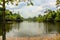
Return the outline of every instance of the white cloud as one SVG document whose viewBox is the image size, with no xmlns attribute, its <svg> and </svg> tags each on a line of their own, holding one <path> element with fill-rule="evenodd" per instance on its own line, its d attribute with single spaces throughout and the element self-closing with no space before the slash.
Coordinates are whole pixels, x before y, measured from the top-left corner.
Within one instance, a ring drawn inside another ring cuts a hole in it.
<svg viewBox="0 0 60 40">
<path fill-rule="evenodd" d="M 32 17 L 37 16 L 38 13 L 33 13 L 36 11 L 37 7 L 38 6 L 25 6 L 25 7 L 20 9 L 21 13 L 22 16 L 26 18 L 28 17 Z"/>
<path fill-rule="evenodd" d="M 36 13 L 42 10 L 43 8 L 40 6 L 36 6 L 35 10 L 34 10 L 31 12 Z M 34 5 L 34 7 L 35 7 L 35 6 Z"/>
</svg>

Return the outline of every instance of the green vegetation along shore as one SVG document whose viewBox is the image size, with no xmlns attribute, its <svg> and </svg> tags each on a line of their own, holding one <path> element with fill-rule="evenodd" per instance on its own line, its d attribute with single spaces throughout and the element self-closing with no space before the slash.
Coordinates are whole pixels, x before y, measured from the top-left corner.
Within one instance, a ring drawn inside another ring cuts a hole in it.
<svg viewBox="0 0 60 40">
<path fill-rule="evenodd" d="M 22 16 L 18 13 L 12 13 L 12 12 L 8 10 L 4 11 L 6 12 L 5 15 L 5 20 L 8 21 L 15 21 L 19 22 L 23 21 L 23 17 L 20 17 Z M 0 21 L 1 23 L 3 18 L 2 17 L 2 14 L 3 16 L 2 11 L 3 11 L 1 7 L 0 9 Z"/>
<path fill-rule="evenodd" d="M 38 17 L 28 18 L 25 20 L 32 21 L 43 22 L 60 22 L 60 9 L 55 10 L 55 11 L 49 9 L 44 12 L 46 14 L 42 16 L 43 15 L 38 15 Z"/>
</svg>

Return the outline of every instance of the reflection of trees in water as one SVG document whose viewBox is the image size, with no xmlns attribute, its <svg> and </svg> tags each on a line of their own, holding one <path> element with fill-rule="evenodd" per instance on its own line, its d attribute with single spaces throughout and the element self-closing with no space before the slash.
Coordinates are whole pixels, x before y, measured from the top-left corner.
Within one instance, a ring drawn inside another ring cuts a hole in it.
<svg viewBox="0 0 60 40">
<path fill-rule="evenodd" d="M 40 31 L 41 34 L 42 32 L 41 36 L 42 35 L 46 33 L 44 23 L 42 22 L 40 23 L 38 23 L 38 27 Z"/>
<path fill-rule="evenodd" d="M 45 24 L 44 22 L 46 33 L 49 33 L 56 30 L 55 23 L 46 22 Z"/>
<path fill-rule="evenodd" d="M 11 25 L 12 29 L 17 29 L 19 32 L 20 26 L 20 22 L 15 22 Z"/>
<path fill-rule="evenodd" d="M 20 28 L 19 27 L 20 27 L 20 23 L 18 23 L 18 30 L 18 32 Z"/>
<path fill-rule="evenodd" d="M 2 40 L 6 40 L 6 32 L 5 21 L 3 21 L 2 26 Z"/>
<path fill-rule="evenodd" d="M 12 29 L 12 28 L 11 24 L 12 26 L 12 24 L 5 23 L 5 28 L 3 28 L 7 31 L 5 32 L 10 32 L 8 31 Z M 4 30 L 2 30 L 2 28 L 3 24 L 1 22 L 0 25 L 0 35 L 1 37 L 2 33 Z"/>
<path fill-rule="evenodd" d="M 0 35 L 2 35 L 2 24 L 0 22 Z"/>
<path fill-rule="evenodd" d="M 60 23 L 52 22 L 54 23 L 48 22 L 46 22 L 45 24 L 44 22 L 46 33 L 56 33 L 56 32 L 60 33 Z"/>
<path fill-rule="evenodd" d="M 14 24 L 10 23 L 4 23 L 6 24 L 0 23 L 0 36 L 2 36 L 2 40 L 6 40 L 6 33 L 10 31 L 10 29 L 11 31 L 13 27 L 16 27 L 11 25 L 15 24 L 14 25 L 16 24 L 13 23 Z M 19 29 L 19 23 L 16 23 L 18 24 L 17 28 Z"/>
<path fill-rule="evenodd" d="M 57 32 L 60 33 L 60 22 L 57 22 L 55 23 Z"/>
<path fill-rule="evenodd" d="M 44 23 L 45 27 L 46 35 L 48 32 L 48 27 L 47 23 Z"/>
<path fill-rule="evenodd" d="M 12 24 L 10 23 L 11 24 L 7 24 L 9 23 L 5 24 L 6 28 L 6 32 L 9 32 L 12 28 Z"/>
<path fill-rule="evenodd" d="M 20 23 L 12 22 L 14 23 L 5 23 L 5 28 L 3 28 L 7 31 L 2 30 L 2 25 L 4 24 L 0 23 L 0 36 L 2 36 L 2 32 L 9 33 L 11 30 L 16 28 L 17 29 L 17 33 L 18 32 L 20 28 L 18 27 L 20 27 Z M 6 34 L 5 35 L 6 37 Z"/>
</svg>

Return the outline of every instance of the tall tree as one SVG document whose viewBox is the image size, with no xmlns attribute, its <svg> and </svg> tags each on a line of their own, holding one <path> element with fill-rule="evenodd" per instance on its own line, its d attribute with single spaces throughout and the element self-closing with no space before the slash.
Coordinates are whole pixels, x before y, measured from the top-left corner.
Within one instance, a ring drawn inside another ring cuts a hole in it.
<svg viewBox="0 0 60 40">
<path fill-rule="evenodd" d="M 3 9 L 2 14 L 2 22 L 3 20 L 2 25 L 3 23 L 2 28 L 2 40 L 6 40 L 6 33 L 5 22 L 5 3 L 9 1 L 7 0 L 0 0 L 0 6 L 1 4 Z M 15 0 L 8 0 L 12 2 Z M 17 2 L 18 2 L 18 1 L 17 0 Z"/>
</svg>

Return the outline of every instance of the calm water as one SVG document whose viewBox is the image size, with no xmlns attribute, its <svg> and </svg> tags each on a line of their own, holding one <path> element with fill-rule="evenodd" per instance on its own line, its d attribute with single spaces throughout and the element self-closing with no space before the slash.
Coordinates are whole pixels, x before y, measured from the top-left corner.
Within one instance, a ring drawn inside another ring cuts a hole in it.
<svg viewBox="0 0 60 40">
<path fill-rule="evenodd" d="M 6 36 L 9 37 L 26 37 L 30 36 L 28 37 L 33 36 L 42 36 L 48 34 L 60 33 L 60 23 L 59 22 L 53 23 L 47 23 L 49 22 L 45 23 L 41 22 L 41 23 L 36 22 L 32 22 L 24 21 L 20 23 L 9 23 L 7 24 L 6 22 Z M 0 29 L 0 36 L 1 34 L 1 28 Z M 0 25 L 1 26 L 1 23 Z"/>
</svg>

